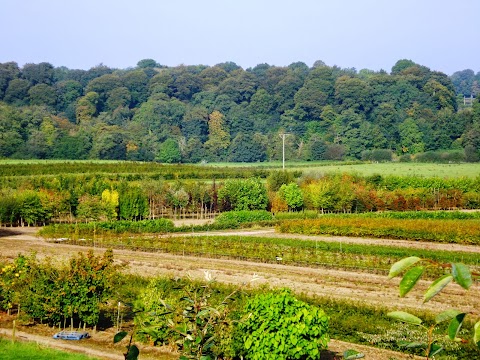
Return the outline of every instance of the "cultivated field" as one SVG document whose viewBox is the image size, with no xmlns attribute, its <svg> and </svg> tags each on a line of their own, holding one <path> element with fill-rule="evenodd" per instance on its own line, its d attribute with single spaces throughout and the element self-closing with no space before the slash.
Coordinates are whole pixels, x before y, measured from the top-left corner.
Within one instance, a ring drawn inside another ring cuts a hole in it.
<svg viewBox="0 0 480 360">
<path fill-rule="evenodd" d="M 158 276 L 204 278 L 204 271 L 210 271 L 218 282 L 239 285 L 248 282 L 254 274 L 259 279 L 254 285 L 276 288 L 286 287 L 303 297 L 314 299 L 318 302 L 336 302 L 384 316 L 387 311 L 398 310 L 411 311 L 417 314 L 431 314 L 454 307 L 470 313 L 469 317 L 476 320 L 480 315 L 477 305 L 480 292 L 477 281 L 468 292 L 455 284 L 448 286 L 441 294 L 425 305 L 422 301 L 423 293 L 437 273 L 429 273 L 407 297 L 401 299 L 398 294 L 399 279 L 387 280 L 388 267 L 401 258 L 412 255 L 434 259 L 439 262 L 464 262 L 478 272 L 480 256 L 479 237 L 480 222 L 479 217 L 465 220 L 471 230 L 467 240 L 456 241 L 457 235 L 452 235 L 447 242 L 427 238 L 421 242 L 404 235 L 393 238 L 379 236 L 309 235 L 302 234 L 289 224 L 289 233 L 281 233 L 282 221 L 276 227 L 258 224 L 249 229 L 209 230 L 195 230 L 194 225 L 212 220 L 184 220 L 176 225 L 193 226 L 191 231 L 181 233 L 105 235 L 79 240 L 79 236 L 65 236 L 75 241 L 61 241 L 37 236 L 38 227 L 2 228 L 0 232 L 0 262 L 11 261 L 20 253 L 36 252 L 39 258 L 50 257 L 53 262 L 61 263 L 76 253 L 92 248 L 99 254 L 113 246 L 115 262 L 123 266 L 123 272 L 152 278 Z M 374 174 L 448 178 L 476 178 L 480 173 L 477 166 L 466 164 L 451 164 L 439 165 L 406 163 L 384 164 L 292 164 L 287 166 L 308 175 L 335 172 L 352 172 L 366 177 Z M 374 342 L 357 326 L 348 330 L 357 335 L 350 337 L 335 336 L 329 347 L 332 352 L 328 356 L 333 359 L 348 348 L 360 348 L 370 359 L 407 359 L 411 356 L 340 342 L 347 339 L 365 344 Z M 449 221 L 460 229 L 462 220 L 437 220 L 437 225 Z M 373 223 L 381 221 L 388 225 L 389 220 L 367 220 L 363 218 L 354 221 Z M 109 348 L 108 351 L 120 355 L 124 348 Z M 270 164 L 256 164 L 256 167 L 266 166 L 281 167 L 280 163 Z M 219 170 L 226 178 L 234 172 Z M 208 164 L 206 168 L 217 168 L 216 164 Z M 407 222 L 397 219 L 390 224 Z"/>
</svg>

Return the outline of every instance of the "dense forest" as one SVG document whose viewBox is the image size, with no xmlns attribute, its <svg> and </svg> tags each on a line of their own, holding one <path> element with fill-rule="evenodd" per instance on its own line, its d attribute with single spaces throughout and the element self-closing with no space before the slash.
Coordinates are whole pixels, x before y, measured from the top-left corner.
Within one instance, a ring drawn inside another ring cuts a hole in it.
<svg viewBox="0 0 480 360">
<path fill-rule="evenodd" d="M 280 159 L 283 155 L 281 134 L 285 134 L 286 159 L 311 160 L 365 159 L 388 160 L 394 155 L 401 160 L 411 159 L 412 155 L 440 150 L 457 154 L 457 160 L 478 161 L 480 154 L 480 100 L 476 96 L 480 89 L 480 74 L 466 69 L 449 76 L 408 60 L 399 60 L 389 72 L 338 68 L 317 60 L 311 68 L 300 61 L 283 67 L 261 64 L 245 70 L 231 61 L 207 67 L 202 65 L 166 67 L 151 59 L 143 59 L 134 68 L 114 69 L 101 64 L 88 70 L 81 70 L 56 67 L 46 62 L 19 67 L 15 62 L 0 63 L 0 158 L 75 159 L 106 159 L 156 161 L 167 163 L 213 161 L 253 162 Z"/>
</svg>

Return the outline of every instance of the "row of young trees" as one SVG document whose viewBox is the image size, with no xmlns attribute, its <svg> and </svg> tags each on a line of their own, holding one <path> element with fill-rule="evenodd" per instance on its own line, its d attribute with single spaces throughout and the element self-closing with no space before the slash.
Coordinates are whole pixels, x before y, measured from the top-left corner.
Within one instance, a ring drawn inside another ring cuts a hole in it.
<svg viewBox="0 0 480 360">
<path fill-rule="evenodd" d="M 27 256 L 20 255 L 11 263 L 0 268 L 0 310 L 20 312 L 20 315 L 25 315 L 30 319 L 52 325 L 61 325 L 77 326 L 81 323 L 91 326 L 96 326 L 99 321 L 101 306 L 113 293 L 115 273 L 117 269 L 113 262 L 113 252 L 109 249 L 101 256 L 94 256 L 92 249 L 86 253 L 79 253 L 77 257 L 72 257 L 67 264 L 60 264 L 54 265 L 50 258 L 40 262 L 34 255 Z"/>
<path fill-rule="evenodd" d="M 132 182 L 107 180 L 107 177 L 95 176 L 85 183 L 79 182 L 64 183 L 49 181 L 49 187 L 29 187 L 24 184 L 19 188 L 7 188 L 0 190 L 0 223 L 12 226 L 42 224 L 55 221 L 135 220 L 185 216 L 203 218 L 216 211 L 245 210 L 297 211 L 304 209 L 326 212 L 363 212 L 368 211 L 473 208 L 480 208 L 480 179 L 453 179 L 383 176 L 326 175 L 316 178 L 305 176 L 296 180 L 292 173 L 279 171 L 271 173 L 266 182 L 259 178 L 233 179 L 222 181 L 181 181 L 145 180 Z"/>
<path fill-rule="evenodd" d="M 465 108 L 457 104 L 457 94 L 476 93 L 478 86 L 478 76 L 469 71 L 456 73 L 451 77 L 408 60 L 398 60 L 389 73 L 382 71 L 343 69 L 317 61 L 311 68 L 300 61 L 283 67 L 261 64 L 245 70 L 230 61 L 209 67 L 204 65 L 168 67 L 162 66 L 149 58 L 128 69 L 114 69 L 101 65 L 88 70 L 76 70 L 53 66 L 48 63 L 26 64 L 21 68 L 14 62 L 0 63 L 0 157 L 26 158 L 99 159 L 124 159 L 169 162 L 229 161 L 252 162 L 282 158 L 282 142 L 278 134 L 289 133 L 286 139 L 286 158 L 308 160 L 360 158 L 364 150 L 387 149 L 399 155 L 438 150 L 472 148 L 478 159 L 480 147 L 480 103 L 477 98 L 472 107 Z"/>
</svg>

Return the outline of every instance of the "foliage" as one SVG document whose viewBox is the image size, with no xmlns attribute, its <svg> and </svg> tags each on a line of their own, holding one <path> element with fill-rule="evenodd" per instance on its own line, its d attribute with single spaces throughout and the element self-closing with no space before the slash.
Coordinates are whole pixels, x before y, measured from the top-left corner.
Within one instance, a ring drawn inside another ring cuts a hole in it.
<svg viewBox="0 0 480 360">
<path fill-rule="evenodd" d="M 143 193 L 142 189 L 138 187 L 129 187 L 123 190 L 119 199 L 119 215 L 120 219 L 127 220 L 140 220 L 148 215 L 148 200 L 147 196 Z"/>
<path fill-rule="evenodd" d="M 302 192 L 299 186 L 295 183 L 291 183 L 287 184 L 283 184 L 279 190 L 280 198 L 286 201 L 287 205 L 288 205 L 289 209 L 296 210 L 302 208 L 304 201 Z"/>
<path fill-rule="evenodd" d="M 387 238 L 442 242 L 449 243 L 472 244 L 478 244 L 480 237 L 480 229 L 478 220 L 440 220 L 408 219 L 396 219 L 361 217 L 346 217 L 324 216 L 318 219 L 284 221 L 278 226 L 279 232 L 292 233 L 298 233 L 308 235 L 317 235 L 324 234 L 346 236 Z"/>
<path fill-rule="evenodd" d="M 305 210 L 301 211 L 295 212 L 290 211 L 286 212 L 276 212 L 273 217 L 277 220 L 284 220 L 305 219 L 315 219 L 322 215 L 317 212 L 318 211 L 312 210 Z"/>
<path fill-rule="evenodd" d="M 320 359 L 320 351 L 326 348 L 329 340 L 328 329 L 328 318 L 322 310 L 298 300 L 287 290 L 280 291 L 256 296 L 249 301 L 244 310 L 245 320 L 239 324 L 240 331 L 243 335 L 244 354 L 246 359 Z"/>
<path fill-rule="evenodd" d="M 181 354 L 180 359 L 214 359 L 218 357 L 218 352 L 226 351 L 217 347 L 222 340 L 221 332 L 230 327 L 232 323 L 229 314 L 233 306 L 231 302 L 235 300 L 239 289 L 234 289 L 226 295 L 221 294 L 218 290 L 213 287 L 214 280 L 210 271 L 205 271 L 205 279 L 203 283 L 195 282 L 190 279 L 184 280 L 178 279 L 172 288 L 172 283 L 163 279 L 155 279 L 150 282 L 149 286 L 143 293 L 137 304 L 139 312 L 135 320 L 139 328 L 138 333 L 146 336 L 153 344 L 168 344 L 177 347 Z"/>
<path fill-rule="evenodd" d="M 241 210 L 239 211 L 232 211 L 224 212 L 219 215 L 215 218 L 215 223 L 220 224 L 236 225 L 237 224 L 249 222 L 255 222 L 272 220 L 273 218 L 272 214 L 265 210 Z"/>
<path fill-rule="evenodd" d="M 257 178 L 251 178 L 253 179 L 237 180 L 230 180 L 226 181 L 224 186 L 218 191 L 218 200 L 221 202 L 223 210 L 263 210 L 267 208 L 268 202 L 267 192 L 263 183 Z"/>
<path fill-rule="evenodd" d="M 152 58 L 138 61 L 138 66 L 125 69 L 114 69 L 101 65 L 87 71 L 57 67 L 45 62 L 20 66 L 14 62 L 0 63 L 0 134 L 0 155 L 12 158 L 76 158 L 153 160 L 197 162 L 201 160 L 217 160 L 259 161 L 279 159 L 279 133 L 292 133 L 286 145 L 287 159 L 341 159 L 345 156 L 358 159 L 365 152 L 386 149 L 399 155 L 472 146 L 471 155 L 478 153 L 478 100 L 471 107 L 457 106 L 457 96 L 478 93 L 479 75 L 467 70 L 448 76 L 408 60 L 398 60 L 393 72 L 347 69 L 326 65 L 309 67 L 301 62 L 283 66 L 260 65 L 245 70 L 235 63 L 227 62 L 211 66 L 198 65 L 169 67 L 160 65 Z M 73 140 L 82 132 L 90 140 L 84 144 Z"/>
<path fill-rule="evenodd" d="M 9 309 L 15 304 L 21 304 L 22 312 L 31 319 L 57 325 L 62 319 L 70 318 L 95 326 L 99 321 L 100 307 L 112 294 L 113 277 L 117 268 L 113 264 L 113 252 L 108 250 L 101 256 L 96 257 L 91 249 L 85 254 L 79 253 L 77 257 L 72 257 L 68 265 L 64 265 L 59 268 L 53 267 L 49 258 L 42 263 L 38 261 L 34 255 L 27 257 L 19 255 L 12 265 L 6 265 L 0 274 L 0 281 L 2 285 L 0 296 L 2 308 Z"/>
<path fill-rule="evenodd" d="M 267 186 L 269 190 L 269 191 L 276 192 L 279 190 L 282 185 L 287 184 L 293 182 L 294 178 L 294 174 L 293 173 L 288 171 L 283 170 L 281 171 L 271 171 L 268 177 L 267 178 Z"/>
<path fill-rule="evenodd" d="M 423 303 L 427 302 L 437 295 L 451 282 L 455 282 L 463 288 L 467 290 L 471 287 L 476 277 L 480 277 L 478 273 L 472 273 L 468 267 L 462 263 L 442 264 L 412 256 L 403 259 L 392 265 L 389 274 L 389 279 L 405 272 L 399 285 L 400 295 L 402 297 L 409 293 L 418 282 L 427 266 L 432 266 L 449 270 L 445 274 L 433 281 L 424 294 Z M 423 327 L 428 334 L 426 344 L 406 344 L 406 346 L 414 346 L 424 349 L 427 359 L 434 356 L 444 349 L 436 343 L 433 334 L 434 329 L 440 324 L 444 322 L 450 322 L 447 329 L 449 340 L 462 341 L 458 336 L 461 327 L 468 312 L 450 309 L 438 314 L 435 318 L 435 322 L 428 327 L 423 325 L 423 321 L 419 318 L 409 313 L 401 311 L 390 312 L 388 316 L 403 322 Z M 474 326 L 473 342 L 480 348 L 480 320 Z"/>
<path fill-rule="evenodd" d="M 151 220 L 131 221 L 126 220 L 91 222 L 87 223 L 65 224 L 53 224 L 42 228 L 40 232 L 42 236 L 54 238 L 55 237 L 61 237 L 75 234 L 83 236 L 89 236 L 107 234 L 111 233 L 115 234 L 130 233 L 161 233 L 173 231 L 174 225 L 171 220 L 162 218 L 160 219 Z"/>
</svg>

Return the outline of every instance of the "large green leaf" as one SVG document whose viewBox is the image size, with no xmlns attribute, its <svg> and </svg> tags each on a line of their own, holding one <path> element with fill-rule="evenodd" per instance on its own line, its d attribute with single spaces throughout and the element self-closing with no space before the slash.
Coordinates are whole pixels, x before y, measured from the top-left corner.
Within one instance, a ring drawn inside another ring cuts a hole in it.
<svg viewBox="0 0 480 360">
<path fill-rule="evenodd" d="M 114 335 L 114 339 L 113 340 L 114 344 L 119 342 L 125 338 L 125 337 L 128 333 L 124 331 L 120 332 L 118 332 L 118 333 Z"/>
<path fill-rule="evenodd" d="M 459 331 L 463 323 L 463 321 L 466 315 L 466 313 L 460 313 L 452 319 L 449 325 L 448 330 L 448 335 L 451 340 L 453 340 L 456 338 Z"/>
<path fill-rule="evenodd" d="M 474 325 L 474 342 L 480 349 L 480 321 Z"/>
<path fill-rule="evenodd" d="M 446 286 L 453 280 L 453 276 L 447 274 L 434 281 L 427 290 L 424 296 L 424 302 L 428 301 L 436 295 Z"/>
<path fill-rule="evenodd" d="M 406 272 L 401 281 L 399 287 L 400 293 L 400 297 L 404 297 L 415 285 L 418 281 L 423 273 L 425 268 L 423 266 L 420 266 L 412 268 Z"/>
<path fill-rule="evenodd" d="M 421 260 L 419 257 L 412 256 L 412 257 L 405 258 L 393 264 L 390 270 L 388 277 L 391 278 L 395 277 L 403 271 L 411 266 Z"/>
<path fill-rule="evenodd" d="M 135 345 L 131 345 L 129 349 L 127 354 L 125 358 L 125 360 L 137 360 L 140 352 L 139 351 L 138 347 Z"/>
<path fill-rule="evenodd" d="M 395 311 L 393 312 L 388 312 L 387 316 L 403 322 L 416 325 L 420 325 L 422 324 L 422 320 L 415 316 L 411 314 L 401 311 Z"/>
<path fill-rule="evenodd" d="M 452 274 L 455 281 L 456 282 L 465 289 L 469 289 L 473 282 L 472 279 L 471 273 L 469 267 L 461 263 L 453 263 L 452 266 Z"/>
<path fill-rule="evenodd" d="M 438 314 L 435 318 L 435 320 L 436 324 L 440 324 L 441 322 L 448 321 L 454 318 L 461 313 L 460 311 L 452 309 L 450 309 Z"/>
</svg>

